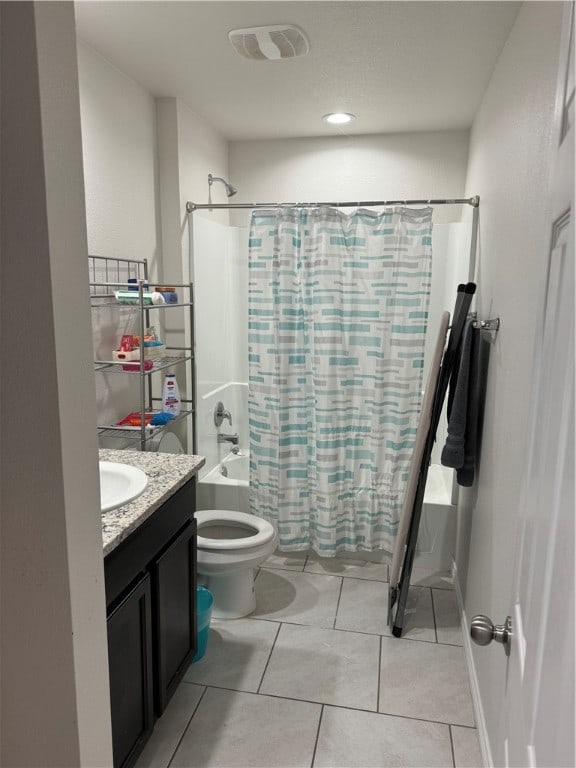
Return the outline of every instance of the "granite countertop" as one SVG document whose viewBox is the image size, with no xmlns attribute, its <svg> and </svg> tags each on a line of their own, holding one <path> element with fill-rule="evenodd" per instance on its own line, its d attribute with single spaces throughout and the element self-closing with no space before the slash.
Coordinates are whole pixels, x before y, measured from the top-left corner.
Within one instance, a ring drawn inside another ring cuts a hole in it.
<svg viewBox="0 0 576 768">
<path fill-rule="evenodd" d="M 102 513 L 102 528 L 104 557 L 108 554 L 133 532 L 182 486 L 198 472 L 205 462 L 204 457 L 184 454 L 170 454 L 154 452 L 138 452 L 109 449 L 99 449 L 99 460 L 127 464 L 143 470 L 148 475 L 148 484 L 144 492 L 138 497 L 124 506 Z"/>
</svg>

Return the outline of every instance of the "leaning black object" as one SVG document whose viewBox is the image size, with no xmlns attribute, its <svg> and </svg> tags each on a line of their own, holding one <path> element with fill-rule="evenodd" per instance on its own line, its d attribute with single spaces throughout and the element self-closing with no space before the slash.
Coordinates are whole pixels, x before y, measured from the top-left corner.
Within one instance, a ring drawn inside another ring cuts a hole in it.
<svg viewBox="0 0 576 768">
<path fill-rule="evenodd" d="M 430 425 L 422 457 L 416 493 L 411 514 L 406 546 L 398 586 L 389 588 L 388 624 L 392 626 L 392 634 L 396 637 L 401 637 L 403 625 L 422 510 L 425 489 L 432 451 L 448 385 L 457 359 L 458 350 L 472 299 L 476 289 L 476 284 L 472 282 L 458 286 L 449 340 L 443 356 L 435 390 Z"/>
</svg>

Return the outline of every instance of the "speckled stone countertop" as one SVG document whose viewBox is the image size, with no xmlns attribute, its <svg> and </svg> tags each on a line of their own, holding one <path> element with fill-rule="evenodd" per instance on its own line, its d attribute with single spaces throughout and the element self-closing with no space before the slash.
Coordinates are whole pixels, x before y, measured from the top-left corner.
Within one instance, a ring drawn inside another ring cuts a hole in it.
<svg viewBox="0 0 576 768">
<path fill-rule="evenodd" d="M 127 464 L 143 470 L 148 475 L 148 485 L 143 493 L 133 501 L 123 506 L 102 514 L 103 551 L 105 557 L 135 530 L 181 487 L 204 465 L 205 459 L 200 456 L 181 454 L 181 455 L 152 452 L 138 452 L 109 449 L 99 449 L 99 460 Z"/>
</svg>

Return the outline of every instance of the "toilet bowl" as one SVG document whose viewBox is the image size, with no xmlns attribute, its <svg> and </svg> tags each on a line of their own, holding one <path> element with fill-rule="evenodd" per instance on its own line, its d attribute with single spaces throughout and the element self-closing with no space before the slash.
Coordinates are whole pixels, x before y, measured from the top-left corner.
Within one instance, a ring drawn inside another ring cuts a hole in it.
<svg viewBox="0 0 576 768">
<path fill-rule="evenodd" d="M 197 530 L 197 570 L 200 582 L 210 590 L 214 598 L 212 614 L 213 618 L 230 619 L 243 617 L 253 612 L 256 606 L 254 587 L 254 568 L 261 564 L 276 548 L 277 536 L 273 526 L 268 522 L 253 515 L 237 511 L 223 510 L 202 510 L 196 512 Z"/>
</svg>

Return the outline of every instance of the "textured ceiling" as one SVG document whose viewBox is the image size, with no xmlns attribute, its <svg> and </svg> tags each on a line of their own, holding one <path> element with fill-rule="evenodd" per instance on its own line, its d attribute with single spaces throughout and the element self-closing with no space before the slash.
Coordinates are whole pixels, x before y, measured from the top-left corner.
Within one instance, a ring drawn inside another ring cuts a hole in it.
<svg viewBox="0 0 576 768">
<path fill-rule="evenodd" d="M 469 128 L 498 57 L 513 24 L 520 3 L 460 1 L 438 2 L 315 0 L 234 2 L 223 1 L 97 2 L 82 0 L 76 3 L 78 36 L 156 96 L 177 96 L 230 140 L 461 129 Z M 241 57 L 229 44 L 227 34 L 231 29 L 282 23 L 299 25 L 310 40 L 310 52 L 306 57 L 276 61 L 253 61 Z M 348 128 L 331 127 L 322 122 L 321 115 L 333 111 L 353 112 L 358 119 Z"/>
</svg>

